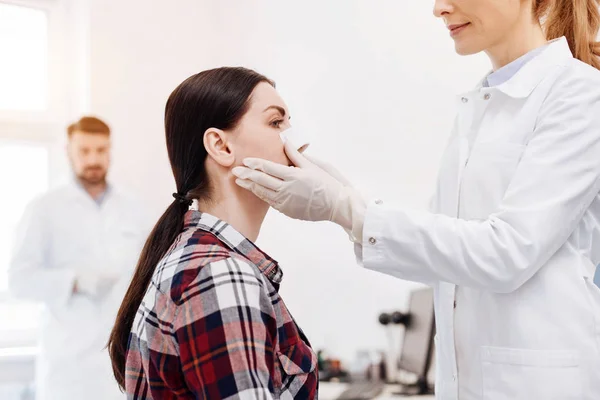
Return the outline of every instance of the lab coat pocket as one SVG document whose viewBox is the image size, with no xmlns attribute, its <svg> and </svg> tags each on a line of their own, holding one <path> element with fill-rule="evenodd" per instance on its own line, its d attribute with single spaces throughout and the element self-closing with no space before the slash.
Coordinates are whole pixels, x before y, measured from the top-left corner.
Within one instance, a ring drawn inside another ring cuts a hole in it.
<svg viewBox="0 0 600 400">
<path fill-rule="evenodd" d="M 540 350 L 505 348 L 482 346 L 481 351 L 483 386 L 483 400 L 579 400 L 584 397 L 582 387 L 583 383 L 580 368 L 580 356 L 578 351 L 566 350 Z"/>
<path fill-rule="evenodd" d="M 125 224 L 118 228 L 111 237 L 112 242 L 110 248 L 111 254 L 115 261 L 119 264 L 117 269 L 121 270 L 124 268 L 132 272 L 135 268 L 138 259 L 142 249 L 144 240 L 139 230 L 132 226 Z"/>
<path fill-rule="evenodd" d="M 498 208 L 512 180 L 525 148 L 524 145 L 508 142 L 491 142 L 476 142 L 473 149 L 463 175 L 461 195 L 461 215 L 467 215 L 472 219 L 485 219 Z"/>
</svg>

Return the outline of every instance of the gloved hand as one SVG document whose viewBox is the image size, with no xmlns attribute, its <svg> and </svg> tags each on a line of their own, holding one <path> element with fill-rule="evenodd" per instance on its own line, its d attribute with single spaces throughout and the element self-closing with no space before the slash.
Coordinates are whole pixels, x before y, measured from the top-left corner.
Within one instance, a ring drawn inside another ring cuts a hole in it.
<svg viewBox="0 0 600 400">
<path fill-rule="evenodd" d="M 93 297 L 100 298 L 105 296 L 112 288 L 119 278 L 119 276 L 113 272 L 105 272 L 90 268 L 78 271 L 76 276 L 75 287 L 76 292 L 88 294 Z"/>
<path fill-rule="evenodd" d="M 360 195 L 350 182 L 334 167 L 330 164 L 316 158 L 306 155 L 303 156 L 326 172 L 345 186 L 341 196 L 347 199 L 340 199 L 339 206 L 336 210 L 336 215 L 333 219 L 338 221 L 338 225 L 342 226 L 348 235 L 351 241 L 361 243 L 364 220 L 364 216 L 366 211 L 366 203 L 364 197 Z"/>
<path fill-rule="evenodd" d="M 337 170 L 325 163 L 313 159 L 309 159 L 298 152 L 294 144 L 288 141 L 284 146 L 287 155 L 296 167 L 290 167 L 261 159 L 251 158 L 245 159 L 244 163 L 247 167 L 235 167 L 232 172 L 239 178 L 235 182 L 240 186 L 251 191 L 258 197 L 279 211 L 292 218 L 311 221 L 332 221 L 352 232 L 359 224 L 361 232 L 364 216 L 365 202 L 362 197 Z"/>
</svg>

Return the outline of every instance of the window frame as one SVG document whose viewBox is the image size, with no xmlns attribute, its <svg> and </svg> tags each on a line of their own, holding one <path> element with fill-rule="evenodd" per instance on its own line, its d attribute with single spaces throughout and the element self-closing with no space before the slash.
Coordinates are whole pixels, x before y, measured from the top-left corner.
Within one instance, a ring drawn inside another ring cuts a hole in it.
<svg viewBox="0 0 600 400">
<path fill-rule="evenodd" d="M 67 2 L 62 0 L 0 0 L 0 3 L 40 10 L 46 13 L 47 19 L 47 51 L 48 55 L 47 74 L 47 106 L 45 110 L 0 110 L 0 137 L 18 139 L 26 135 L 31 139 L 37 138 L 44 140 L 51 138 L 51 133 L 43 129 L 39 129 L 41 125 L 56 124 L 64 121 L 69 108 L 68 98 L 71 91 L 68 79 L 70 68 L 64 68 L 68 64 L 69 55 L 67 51 L 68 45 L 68 32 L 65 28 L 69 15 Z M 35 137 L 31 136 L 30 132 L 36 132 Z"/>
<path fill-rule="evenodd" d="M 45 110 L 0 110 L 0 140 L 18 143 L 30 143 L 48 148 L 48 181 L 51 188 L 62 171 L 56 166 L 61 164 L 64 154 L 62 150 L 68 120 L 86 111 L 89 107 L 89 0 L 0 0 L 0 3 L 42 10 L 47 16 L 48 63 L 47 68 L 47 106 Z M 14 337 L 22 338 L 24 342 L 17 345 L 35 345 L 37 329 L 15 327 L 6 329 L 7 337 L 0 337 L 0 348 L 15 346 Z M 0 307 L 21 307 L 32 303 L 16 299 L 6 290 L 0 289 Z"/>
</svg>

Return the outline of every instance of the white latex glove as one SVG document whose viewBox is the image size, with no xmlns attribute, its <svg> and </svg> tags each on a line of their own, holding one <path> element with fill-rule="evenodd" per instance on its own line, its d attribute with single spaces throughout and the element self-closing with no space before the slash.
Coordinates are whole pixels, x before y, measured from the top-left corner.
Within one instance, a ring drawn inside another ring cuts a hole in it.
<svg viewBox="0 0 600 400">
<path fill-rule="evenodd" d="M 340 221 L 338 224 L 344 228 L 351 241 L 361 243 L 365 212 L 366 210 L 366 203 L 363 196 L 358 193 L 350 182 L 334 167 L 328 163 L 308 155 L 304 155 L 305 158 L 329 174 L 345 186 L 341 197 L 347 197 L 346 201 L 340 199 L 336 213 L 336 219 Z"/>
<path fill-rule="evenodd" d="M 77 292 L 87 294 L 93 297 L 101 298 L 105 296 L 112 288 L 119 278 L 117 274 L 109 272 L 105 272 L 92 269 L 78 271 L 76 278 L 76 288 Z"/>
<path fill-rule="evenodd" d="M 332 165 L 326 162 L 315 157 L 310 156 L 306 154 L 301 154 L 303 157 L 321 169 L 326 172 L 339 182 L 345 187 L 353 187 L 353 185 Z"/>
<path fill-rule="evenodd" d="M 307 158 L 298 152 L 295 145 L 288 140 L 284 146 L 287 155 L 295 166 L 289 167 L 266 160 L 254 158 L 248 158 L 243 161 L 246 167 L 237 167 L 232 170 L 233 174 L 239 178 L 235 182 L 240 186 L 251 191 L 258 197 L 282 213 L 292 218 L 310 221 L 332 221 L 349 231 L 362 231 L 364 216 L 365 202 L 362 197 L 337 170 L 326 163 Z M 362 218 L 359 217 L 362 204 Z"/>
</svg>

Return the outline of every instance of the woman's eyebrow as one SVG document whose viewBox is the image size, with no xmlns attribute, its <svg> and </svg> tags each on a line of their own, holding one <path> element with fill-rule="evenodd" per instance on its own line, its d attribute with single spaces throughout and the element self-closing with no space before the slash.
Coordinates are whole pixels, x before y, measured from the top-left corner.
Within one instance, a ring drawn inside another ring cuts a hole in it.
<svg viewBox="0 0 600 400">
<path fill-rule="evenodd" d="M 270 105 L 272 106 L 267 107 L 263 112 L 269 111 L 270 109 L 274 109 L 278 111 L 284 117 L 286 116 L 286 112 L 285 109 L 279 106 L 275 105 Z"/>
</svg>

